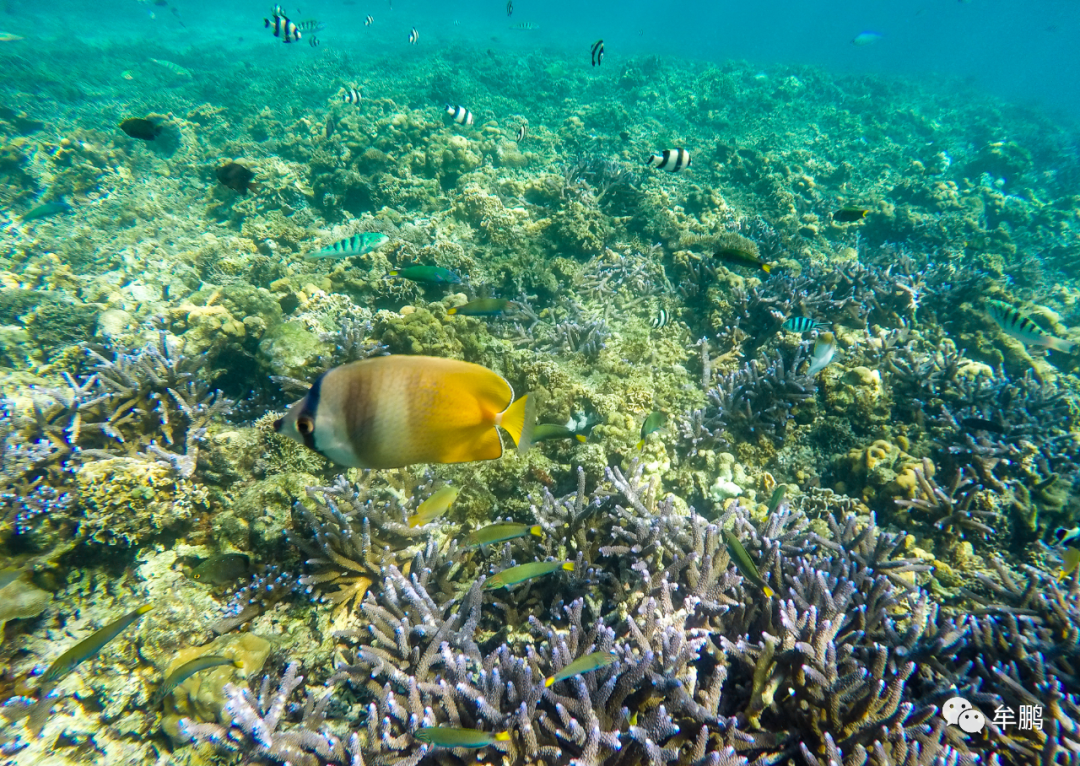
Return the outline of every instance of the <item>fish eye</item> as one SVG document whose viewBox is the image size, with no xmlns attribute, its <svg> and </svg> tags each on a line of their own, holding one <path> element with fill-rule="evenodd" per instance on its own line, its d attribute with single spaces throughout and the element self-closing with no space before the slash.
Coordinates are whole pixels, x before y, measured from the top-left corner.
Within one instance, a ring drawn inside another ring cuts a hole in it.
<svg viewBox="0 0 1080 766">
<path fill-rule="evenodd" d="M 297 419 L 296 427 L 300 434 L 305 436 L 313 433 L 314 427 L 314 421 L 308 416 L 303 416 Z"/>
<path fill-rule="evenodd" d="M 273 426 L 275 432 L 279 432 L 283 426 L 283 418 L 280 418 L 274 421 Z"/>
</svg>

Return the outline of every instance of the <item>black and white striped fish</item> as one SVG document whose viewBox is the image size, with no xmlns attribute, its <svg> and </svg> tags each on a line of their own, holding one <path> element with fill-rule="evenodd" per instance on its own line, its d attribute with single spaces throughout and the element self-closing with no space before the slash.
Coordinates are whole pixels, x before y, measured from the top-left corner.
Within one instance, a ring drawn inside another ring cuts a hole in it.
<svg viewBox="0 0 1080 766">
<path fill-rule="evenodd" d="M 602 38 L 592 45 L 591 54 L 592 66 L 596 66 L 602 64 L 604 53 L 604 42 Z"/>
<path fill-rule="evenodd" d="M 653 154 L 646 158 L 646 164 L 673 173 L 678 172 L 692 164 L 690 153 L 684 148 L 671 149 L 663 150 L 662 154 Z"/>
<path fill-rule="evenodd" d="M 655 329 L 660 329 L 666 326 L 670 320 L 670 316 L 667 310 L 663 308 L 660 308 L 656 316 L 651 319 L 650 322 L 651 326 Z"/>
<path fill-rule="evenodd" d="M 275 4 L 271 11 L 271 16 L 287 17 L 287 13 L 283 6 L 279 4 Z"/>
<path fill-rule="evenodd" d="M 474 122 L 474 115 L 466 107 L 459 105 L 455 106 L 450 104 L 446 104 L 444 112 L 452 118 L 455 123 L 462 125 L 472 125 Z"/>
<path fill-rule="evenodd" d="M 365 20 L 365 26 L 369 26 L 373 24 L 373 17 L 370 15 L 368 15 Z"/>
<path fill-rule="evenodd" d="M 511 29 L 532 31 L 539 29 L 539 25 L 533 22 L 529 21 L 523 21 L 510 27 Z"/>
<path fill-rule="evenodd" d="M 355 104 L 359 104 L 363 98 L 360 89 L 353 87 L 345 88 L 345 91 L 341 98 L 344 103 Z"/>
<path fill-rule="evenodd" d="M 318 47 L 321 43 L 317 37 L 312 36 L 309 40 L 309 45 L 312 47 Z"/>
<path fill-rule="evenodd" d="M 1065 353 L 1071 353 L 1076 343 L 1056 337 L 1046 332 L 1027 316 L 1008 304 L 995 300 L 987 300 L 988 312 L 990 316 L 1000 327 L 1005 333 L 1027 345 L 1041 345 Z"/>
<path fill-rule="evenodd" d="M 408 40 L 410 44 L 417 44 L 418 38 L 419 37 L 418 32 L 415 28 L 412 28 L 409 35 Z"/>
<path fill-rule="evenodd" d="M 305 20 L 297 23 L 297 28 L 303 32 L 316 32 L 324 30 L 325 26 L 317 20 Z"/>
<path fill-rule="evenodd" d="M 522 122 L 519 127 L 517 133 L 516 142 L 520 143 L 524 141 L 528 134 L 528 129 L 527 131 L 528 123 L 526 122 Z"/>
<path fill-rule="evenodd" d="M 264 19 L 264 28 L 272 28 L 274 37 L 280 37 L 284 43 L 291 43 L 301 39 L 301 32 L 295 23 L 283 16 L 274 16 L 272 21 L 269 19 Z"/>
<path fill-rule="evenodd" d="M 791 332 L 804 333 L 819 327 L 827 326 L 831 323 L 825 322 L 819 322 L 811 318 L 802 316 L 795 316 L 787 319 L 782 325 L 783 329 Z"/>
</svg>

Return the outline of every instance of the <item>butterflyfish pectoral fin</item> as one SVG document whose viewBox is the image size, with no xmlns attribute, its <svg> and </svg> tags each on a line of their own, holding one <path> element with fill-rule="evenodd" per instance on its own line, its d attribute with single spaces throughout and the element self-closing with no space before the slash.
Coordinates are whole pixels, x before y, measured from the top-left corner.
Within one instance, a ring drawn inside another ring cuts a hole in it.
<svg viewBox="0 0 1080 766">
<path fill-rule="evenodd" d="M 535 421 L 535 402 L 527 394 L 514 401 L 501 413 L 496 418 L 496 424 L 508 432 L 516 444 L 519 454 L 524 453 L 530 447 L 532 431 Z"/>
</svg>

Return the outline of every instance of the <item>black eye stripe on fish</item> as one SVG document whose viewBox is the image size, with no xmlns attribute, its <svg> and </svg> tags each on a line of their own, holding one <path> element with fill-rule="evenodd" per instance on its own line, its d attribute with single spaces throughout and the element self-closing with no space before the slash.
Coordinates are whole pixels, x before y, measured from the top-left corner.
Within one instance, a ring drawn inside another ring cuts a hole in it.
<svg viewBox="0 0 1080 766">
<path fill-rule="evenodd" d="M 646 158 L 646 165 L 656 167 L 659 169 L 674 173 L 678 172 L 688 167 L 692 164 L 692 159 L 689 152 L 683 148 L 669 149 L 663 150 L 662 154 L 653 154 Z"/>
</svg>

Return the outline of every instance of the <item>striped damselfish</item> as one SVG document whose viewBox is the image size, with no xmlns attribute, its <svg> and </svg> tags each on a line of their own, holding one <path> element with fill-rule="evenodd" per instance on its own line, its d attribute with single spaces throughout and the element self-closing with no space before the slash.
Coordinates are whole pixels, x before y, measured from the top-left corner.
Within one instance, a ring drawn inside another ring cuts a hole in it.
<svg viewBox="0 0 1080 766">
<path fill-rule="evenodd" d="M 990 299 L 987 303 L 989 316 L 994 320 L 1005 333 L 1027 345 L 1040 345 L 1066 353 L 1071 353 L 1076 343 L 1056 337 L 1046 332 L 1032 320 L 1015 308 L 1003 302 Z"/>
</svg>

